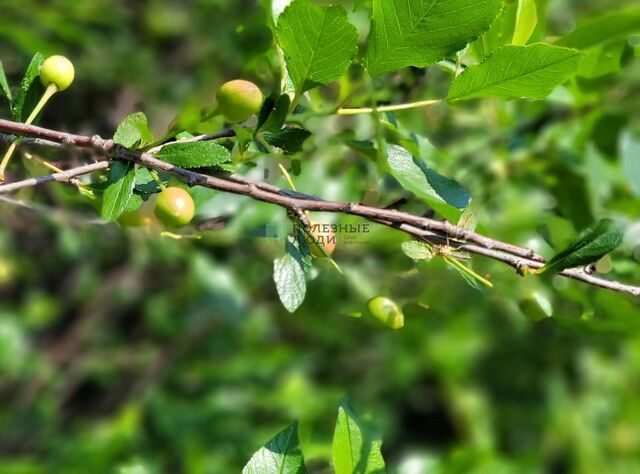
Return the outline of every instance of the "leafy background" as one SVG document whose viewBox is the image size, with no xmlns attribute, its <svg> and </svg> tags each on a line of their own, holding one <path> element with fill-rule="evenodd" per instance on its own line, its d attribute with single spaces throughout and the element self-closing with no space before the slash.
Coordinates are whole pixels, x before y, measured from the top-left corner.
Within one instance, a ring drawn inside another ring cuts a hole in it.
<svg viewBox="0 0 640 474">
<path fill-rule="evenodd" d="M 55 185 L 26 191 L 16 197 L 34 203 L 32 210 L 2 202 L 0 240 L 0 473 L 170 472 L 201 473 L 238 472 L 260 446 L 296 419 L 307 465 L 311 472 L 328 472 L 334 426 L 340 404 L 347 401 L 383 438 L 382 452 L 392 473 L 507 472 L 633 472 L 640 469 L 640 347 L 638 302 L 633 299 L 563 281 L 542 284 L 517 278 L 510 269 L 479 260 L 476 271 L 490 272 L 497 290 L 478 293 L 439 261 L 415 265 L 399 249 L 404 237 L 378 227 L 337 248 L 336 257 L 347 276 L 338 279 L 331 268 L 321 268 L 308 284 L 305 304 L 292 316 L 279 303 L 272 280 L 272 260 L 281 254 L 281 245 L 260 236 L 266 226 L 286 229 L 286 215 L 266 205 L 208 192 L 196 193 L 200 219 L 222 216 L 228 222 L 225 230 L 205 233 L 201 240 L 173 240 L 100 223 L 94 210 L 67 188 Z M 548 256 L 568 243 L 576 232 L 601 216 L 625 215 L 630 228 L 612 263 L 617 276 L 637 282 L 640 238 L 638 152 L 640 136 L 640 52 L 637 36 L 611 44 L 598 66 L 541 102 L 484 100 L 397 114 L 399 134 L 410 130 L 431 140 L 440 151 L 428 151 L 430 164 L 470 189 L 481 225 L 504 240 L 535 245 Z M 0 57 L 11 83 L 16 84 L 34 52 L 67 54 L 76 64 L 77 82 L 48 106 L 41 123 L 54 128 L 110 136 L 124 116 L 142 109 L 159 135 L 175 120 L 188 125 L 212 100 L 219 83 L 239 76 L 256 81 L 268 93 L 278 87 L 268 2 L 220 0 L 117 2 L 6 0 L 0 20 Z M 391 201 L 408 196 L 396 182 L 382 176 L 374 164 L 345 147 L 346 140 L 369 138 L 374 130 L 369 117 L 307 120 L 314 141 L 301 158 L 302 172 L 294 181 L 304 192 L 347 201 L 378 194 Z M 376 80 L 375 96 L 379 101 L 395 103 L 446 96 L 450 77 L 439 68 L 403 70 Z M 533 36 L 565 34 L 580 17 L 633 2 L 537 1 L 541 25 Z M 349 315 L 379 293 L 405 304 L 406 328 L 393 332 Z M 551 303 L 553 316 L 537 322 L 526 317 L 533 293 Z M 340 93 L 336 84 L 313 92 L 315 101 L 331 104 Z M 362 34 L 367 28 L 366 11 L 351 12 L 351 2 L 342 2 Z M 472 47 L 490 52 L 498 27 Z M 405 209 L 424 213 L 424 206 L 411 201 Z M 368 105 L 373 97 L 366 93 L 354 105 Z M 274 169 L 280 159 L 270 157 L 264 166 Z"/>
</svg>

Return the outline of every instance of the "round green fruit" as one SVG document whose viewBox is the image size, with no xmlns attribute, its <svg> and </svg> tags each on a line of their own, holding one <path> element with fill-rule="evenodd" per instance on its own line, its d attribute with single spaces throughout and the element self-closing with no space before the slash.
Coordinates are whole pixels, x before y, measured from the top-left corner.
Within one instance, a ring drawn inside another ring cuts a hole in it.
<svg viewBox="0 0 640 474">
<path fill-rule="evenodd" d="M 404 327 L 404 314 L 397 304 L 392 300 L 386 297 L 380 296 L 376 296 L 368 301 L 367 306 L 368 312 L 376 319 L 386 326 L 392 329 L 398 329 Z"/>
<path fill-rule="evenodd" d="M 219 89 L 216 95 L 220 110 L 226 119 L 235 123 L 245 121 L 253 115 L 259 113 L 263 100 L 263 96 L 261 91 L 254 83 L 243 80 L 233 80 L 223 84 Z"/>
<path fill-rule="evenodd" d="M 159 193 L 155 205 L 155 213 L 159 220 L 166 225 L 172 227 L 178 227 L 186 225 L 193 219 L 195 212 L 195 205 L 193 199 L 189 193 L 182 188 L 174 187 L 168 187 Z"/>
<path fill-rule="evenodd" d="M 43 63 L 40 72 L 40 77 L 44 86 L 47 87 L 51 84 L 55 84 L 58 90 L 61 91 L 66 89 L 70 86 L 74 79 L 75 75 L 74 67 L 70 60 L 63 56 L 59 55 L 55 55 L 46 59 Z"/>
</svg>

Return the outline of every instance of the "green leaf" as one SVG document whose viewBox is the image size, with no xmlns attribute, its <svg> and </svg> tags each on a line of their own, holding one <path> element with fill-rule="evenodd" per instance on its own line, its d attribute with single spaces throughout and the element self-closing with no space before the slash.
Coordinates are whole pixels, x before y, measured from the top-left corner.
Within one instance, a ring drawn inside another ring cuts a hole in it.
<svg viewBox="0 0 640 474">
<path fill-rule="evenodd" d="M 304 474 L 306 471 L 304 464 L 303 454 L 300 448 L 298 438 L 298 422 L 294 423 L 279 433 L 273 438 L 263 447 L 254 454 L 246 466 L 242 469 L 242 474 Z"/>
<path fill-rule="evenodd" d="M 460 217 L 460 209 L 464 209 L 469 203 L 471 198 L 469 192 L 455 180 L 442 176 L 430 168 L 422 161 L 412 156 L 410 152 L 398 145 L 388 145 L 387 161 L 391 174 L 397 179 L 404 188 L 413 193 L 420 199 L 430 205 L 448 219 L 454 222 Z"/>
<path fill-rule="evenodd" d="M 200 141 L 196 142 L 188 142 L 182 143 L 178 142 L 174 144 L 166 145 L 159 150 L 155 156 L 159 159 L 177 166 L 187 168 L 196 168 L 216 166 L 221 166 L 230 161 L 230 153 L 228 149 L 211 141 Z"/>
<path fill-rule="evenodd" d="M 128 203 L 132 196 L 135 183 L 135 168 L 133 163 L 118 161 L 114 163 L 109 172 L 108 179 L 108 184 L 103 195 L 103 201 L 101 215 L 103 219 L 109 222 L 115 221 L 122 213 L 126 208 Z"/>
<path fill-rule="evenodd" d="M 282 257 L 274 261 L 274 268 L 273 277 L 279 297 L 284 307 L 292 314 L 303 302 L 306 294 L 306 283 L 302 260 L 299 250 L 287 241 L 287 253 Z"/>
<path fill-rule="evenodd" d="M 565 249 L 553 257 L 538 273 L 559 272 L 565 269 L 587 265 L 595 262 L 618 247 L 622 242 L 623 236 L 618 224 L 611 219 L 601 219 L 590 226 L 579 234 L 574 242 Z"/>
<path fill-rule="evenodd" d="M 401 248 L 404 253 L 410 258 L 417 261 L 425 260 L 430 261 L 433 257 L 434 253 L 430 245 L 424 242 L 416 241 L 410 241 L 401 243 Z"/>
<path fill-rule="evenodd" d="M 640 139 L 627 130 L 622 136 L 620 140 L 620 153 L 624 175 L 629 182 L 631 188 L 636 196 L 640 196 Z"/>
<path fill-rule="evenodd" d="M 340 406 L 333 439 L 332 458 L 335 474 L 382 474 L 386 473 L 385 464 L 380 450 L 381 441 L 371 439 L 360 427 L 352 415 L 344 407 Z"/>
<path fill-rule="evenodd" d="M 264 137 L 267 142 L 272 145 L 282 149 L 287 154 L 294 154 L 302 150 L 303 143 L 312 135 L 309 131 L 305 129 L 292 127 L 286 127 L 274 133 L 264 133 Z"/>
<path fill-rule="evenodd" d="M 555 45 L 582 50 L 594 47 L 603 44 L 627 39 L 630 35 L 640 32 L 640 6 L 634 5 L 588 19 L 580 24 L 571 32 L 557 41 Z"/>
<path fill-rule="evenodd" d="M 128 148 L 138 148 L 153 140 L 148 124 L 147 116 L 141 112 L 137 112 L 127 116 L 118 126 L 114 134 L 113 139 L 114 142 Z"/>
<path fill-rule="evenodd" d="M 505 99 L 521 98 L 542 99 L 552 92 L 555 87 L 565 82 L 575 74 L 583 55 L 577 51 L 540 43 L 527 46 L 519 46 L 509 45 L 499 48 L 482 63 L 470 67 L 453 81 L 447 97 L 449 101 L 469 99 L 488 96 L 493 96 Z"/>
<path fill-rule="evenodd" d="M 2 61 L 0 61 L 0 88 L 3 94 L 7 99 L 10 103 L 12 99 L 12 96 L 6 77 L 3 66 Z"/>
<path fill-rule="evenodd" d="M 20 84 L 12 109 L 12 120 L 22 122 L 26 119 L 45 89 L 40 82 L 36 80 L 39 76 L 40 70 L 45 57 L 40 53 L 36 53 L 33 57 Z M 25 113 L 25 108 L 27 109 Z"/>
<path fill-rule="evenodd" d="M 263 124 L 256 127 L 261 131 L 270 132 L 274 133 L 280 130 L 284 124 L 291 104 L 291 100 L 288 94 L 282 94 L 276 100 L 272 109 Z"/>
<path fill-rule="evenodd" d="M 589 78 L 594 78 L 603 76 L 617 72 L 622 69 L 623 56 L 628 46 L 625 41 L 620 41 L 616 43 L 608 43 L 597 46 L 588 50 L 578 69 L 578 76 Z"/>
<path fill-rule="evenodd" d="M 374 0 L 373 7 L 372 29 L 368 39 L 368 47 L 366 55 L 366 66 L 370 73 L 375 76 L 409 66 L 424 67 L 434 63 L 462 49 L 490 27 L 502 9 L 502 0 L 423 0 L 418 2 L 409 0 Z"/>
<path fill-rule="evenodd" d="M 538 21 L 537 8 L 535 0 L 518 0 L 516 17 L 512 44 L 517 45 L 525 45 L 531 37 L 536 27 Z"/>
<path fill-rule="evenodd" d="M 276 36 L 285 56 L 288 71 L 298 96 L 307 90 L 322 84 L 327 84 L 339 78 L 348 68 L 357 50 L 358 33 L 355 27 L 348 21 L 345 9 L 341 6 L 317 6 L 309 0 L 294 0 L 279 17 L 276 30 Z"/>
</svg>

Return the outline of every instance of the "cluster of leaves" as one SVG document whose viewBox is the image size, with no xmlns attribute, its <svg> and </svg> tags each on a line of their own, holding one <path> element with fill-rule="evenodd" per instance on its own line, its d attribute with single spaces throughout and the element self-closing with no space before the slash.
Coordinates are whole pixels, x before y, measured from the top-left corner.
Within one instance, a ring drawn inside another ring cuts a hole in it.
<svg viewBox="0 0 640 474">
<path fill-rule="evenodd" d="M 384 460 L 380 451 L 381 442 L 373 437 L 369 429 L 362 429 L 352 413 L 348 408 L 340 407 L 334 432 L 332 450 L 332 463 L 335 474 L 351 474 L 355 473 L 372 474 L 382 474 L 386 473 Z M 272 438 L 259 450 L 252 457 L 243 470 L 242 474 L 302 474 L 306 472 L 303 453 L 300 448 L 298 438 L 298 423 L 295 422 Z"/>
</svg>

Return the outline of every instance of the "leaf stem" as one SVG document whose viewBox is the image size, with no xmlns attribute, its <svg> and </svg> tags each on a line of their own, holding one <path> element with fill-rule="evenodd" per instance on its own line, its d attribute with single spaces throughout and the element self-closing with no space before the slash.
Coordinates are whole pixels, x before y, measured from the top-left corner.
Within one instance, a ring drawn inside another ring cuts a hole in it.
<svg viewBox="0 0 640 474">
<path fill-rule="evenodd" d="M 484 285 L 489 288 L 493 288 L 495 286 L 491 282 L 479 275 L 468 267 L 464 265 L 455 258 L 450 257 L 446 256 L 443 256 L 443 259 L 449 264 L 457 268 L 461 271 L 465 273 L 478 281 Z"/>
</svg>

